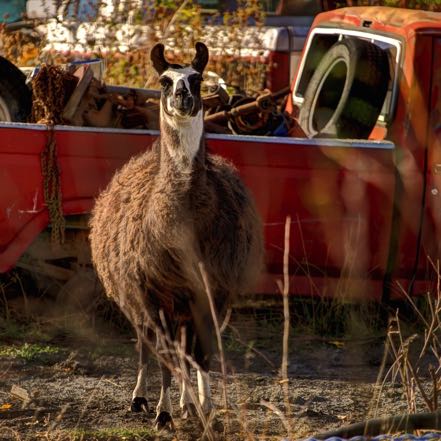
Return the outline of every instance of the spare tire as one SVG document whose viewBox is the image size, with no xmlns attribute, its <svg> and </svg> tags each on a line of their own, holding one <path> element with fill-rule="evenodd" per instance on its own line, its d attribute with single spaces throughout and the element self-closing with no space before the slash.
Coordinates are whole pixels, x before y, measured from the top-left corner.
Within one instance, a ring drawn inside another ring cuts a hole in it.
<svg viewBox="0 0 441 441">
<path fill-rule="evenodd" d="M 330 137 L 364 139 L 368 137 L 375 125 L 382 108 L 388 88 L 389 76 L 389 63 L 386 51 L 367 41 L 353 38 L 348 38 L 334 44 L 325 55 L 317 67 L 306 89 L 303 103 L 299 113 L 299 123 L 308 137 Z"/>
<path fill-rule="evenodd" d="M 32 95 L 30 90 L 26 84 L 26 76 L 13 64 L 3 57 L 0 56 L 0 121 L 17 122 L 26 122 L 31 112 L 32 104 Z"/>
</svg>

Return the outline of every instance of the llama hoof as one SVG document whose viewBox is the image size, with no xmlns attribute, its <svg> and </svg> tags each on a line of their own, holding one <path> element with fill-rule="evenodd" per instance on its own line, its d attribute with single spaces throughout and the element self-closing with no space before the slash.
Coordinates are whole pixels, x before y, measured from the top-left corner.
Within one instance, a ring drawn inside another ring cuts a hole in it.
<svg viewBox="0 0 441 441">
<path fill-rule="evenodd" d="M 181 418 L 184 420 L 186 420 L 197 416 L 196 408 L 194 404 L 192 403 L 186 403 L 182 409 L 182 413 Z"/>
<path fill-rule="evenodd" d="M 172 418 L 169 412 L 165 411 L 161 411 L 157 416 L 155 420 L 155 429 L 158 430 L 166 429 L 171 430 L 175 427 L 174 426 Z"/>
<path fill-rule="evenodd" d="M 149 412 L 147 399 L 143 397 L 135 397 L 134 399 L 133 397 L 131 404 L 131 408 L 130 408 L 132 412 L 143 412 L 147 413 Z"/>
</svg>

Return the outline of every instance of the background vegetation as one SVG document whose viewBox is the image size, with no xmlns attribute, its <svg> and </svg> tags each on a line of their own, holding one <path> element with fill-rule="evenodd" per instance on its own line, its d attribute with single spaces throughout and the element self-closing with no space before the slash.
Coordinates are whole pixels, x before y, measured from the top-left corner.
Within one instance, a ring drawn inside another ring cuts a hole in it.
<svg viewBox="0 0 441 441">
<path fill-rule="evenodd" d="M 268 15 L 289 15 L 293 13 L 313 14 L 320 10 L 326 10 L 344 6 L 381 5 L 441 11 L 441 0 L 321 0 L 311 1 L 309 6 L 300 10 L 296 0 L 265 1 L 259 0 L 216 1 L 178 0 L 161 0 L 114 2 L 108 0 L 97 2 L 67 0 L 57 2 L 63 6 L 57 18 L 49 21 L 56 24 L 59 33 L 63 35 L 62 24 L 72 31 L 75 39 L 77 29 L 87 23 L 93 23 L 99 35 L 99 29 L 106 29 L 104 42 L 106 47 L 96 40 L 94 35 L 86 37 L 86 42 L 75 42 L 81 51 L 61 52 L 51 50 L 46 25 L 38 20 L 31 20 L 31 29 L 15 29 L 9 25 L 0 27 L 0 53 L 20 66 L 33 66 L 43 63 L 62 64 L 80 58 L 103 58 L 107 66 L 104 79 L 108 84 L 122 84 L 134 87 L 155 87 L 156 77 L 150 65 L 149 54 L 151 47 L 158 41 L 165 41 L 169 56 L 177 62 L 188 61 L 192 53 L 195 41 L 202 40 L 216 50 L 212 52 L 209 68 L 233 87 L 250 92 L 255 92 L 263 88 L 265 73 L 269 67 L 264 57 L 263 27 Z M 132 38 L 130 44 L 122 50 L 120 37 L 123 32 L 143 34 L 143 38 Z M 120 4 L 109 15 L 109 4 Z M 246 58 L 251 49 L 252 57 Z"/>
</svg>

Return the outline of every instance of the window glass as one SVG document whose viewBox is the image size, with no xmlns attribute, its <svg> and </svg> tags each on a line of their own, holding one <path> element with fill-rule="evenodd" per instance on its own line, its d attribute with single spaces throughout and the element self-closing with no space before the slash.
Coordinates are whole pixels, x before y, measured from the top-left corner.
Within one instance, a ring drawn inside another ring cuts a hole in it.
<svg viewBox="0 0 441 441">
<path fill-rule="evenodd" d="M 98 0 L 77 0 L 70 3 L 68 10 L 68 14 L 67 12 L 68 17 L 73 17 L 81 21 L 90 21 L 96 19 L 98 6 Z"/>
</svg>

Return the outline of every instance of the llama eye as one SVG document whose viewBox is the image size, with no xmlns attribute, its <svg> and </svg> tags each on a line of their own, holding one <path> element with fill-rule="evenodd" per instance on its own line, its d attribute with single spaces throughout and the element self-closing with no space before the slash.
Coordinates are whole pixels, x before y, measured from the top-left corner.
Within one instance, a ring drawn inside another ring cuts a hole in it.
<svg viewBox="0 0 441 441">
<path fill-rule="evenodd" d="M 200 92 L 201 84 L 203 79 L 202 75 L 196 74 L 189 77 L 190 88 L 192 93 L 195 94 L 199 94 Z"/>
<path fill-rule="evenodd" d="M 164 90 L 168 90 L 172 85 L 172 81 L 170 78 L 166 77 L 161 77 L 159 80 L 159 82 L 161 86 Z"/>
<path fill-rule="evenodd" d="M 196 74 L 189 76 L 189 82 L 192 84 L 196 85 L 200 85 L 203 80 L 203 79 L 202 75 Z"/>
</svg>

